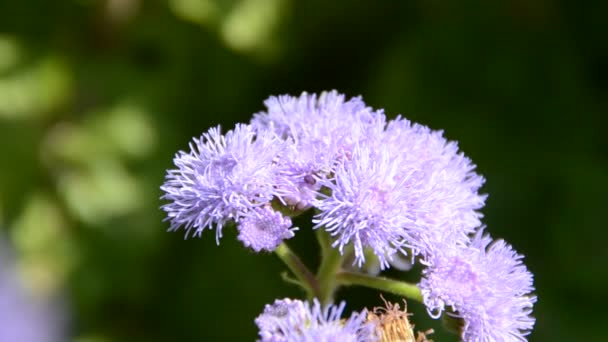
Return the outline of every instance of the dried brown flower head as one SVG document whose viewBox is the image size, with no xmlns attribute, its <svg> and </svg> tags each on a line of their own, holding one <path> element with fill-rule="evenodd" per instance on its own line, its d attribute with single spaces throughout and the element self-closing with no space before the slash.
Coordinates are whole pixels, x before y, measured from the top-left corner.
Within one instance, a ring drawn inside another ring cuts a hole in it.
<svg viewBox="0 0 608 342">
<path fill-rule="evenodd" d="M 427 340 L 426 335 L 433 333 L 432 329 L 425 332 L 418 332 L 417 337 L 414 334 L 414 326 L 410 323 L 408 317 L 412 315 L 407 312 L 407 304 L 404 299 L 404 307 L 402 311 L 397 303 L 390 303 L 381 295 L 385 305 L 384 307 L 375 307 L 368 314 L 367 320 L 375 325 L 381 342 L 432 342 L 432 340 Z"/>
</svg>

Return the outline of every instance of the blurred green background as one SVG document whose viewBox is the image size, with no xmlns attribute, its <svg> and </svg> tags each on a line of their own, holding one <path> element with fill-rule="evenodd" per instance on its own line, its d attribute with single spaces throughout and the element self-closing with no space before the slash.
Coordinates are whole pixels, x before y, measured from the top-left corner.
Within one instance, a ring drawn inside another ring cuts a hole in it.
<svg viewBox="0 0 608 342">
<path fill-rule="evenodd" d="M 281 263 L 271 254 L 258 255 L 244 249 L 229 230 L 217 248 L 213 232 L 206 231 L 202 239 L 183 240 L 183 233 L 165 233 L 159 187 L 176 151 L 187 148 L 188 141 L 218 123 L 227 129 L 263 109 L 263 100 L 273 94 L 309 92 L 336 89 L 350 96 L 362 95 L 369 105 L 445 131 L 477 165 L 487 182 L 483 190 L 490 195 L 484 213 L 489 232 L 512 243 L 534 274 L 539 301 L 535 308 L 536 327 L 529 341 L 606 341 L 608 262 L 606 211 L 608 198 L 608 53 L 606 16 L 608 1 L 464 1 L 182 0 L 156 1 L 130 0 L 71 0 L 62 1 L 1 1 L 0 11 L 0 223 L 16 252 L 19 271 L 39 296 L 64 296 L 71 317 L 69 341 L 168 341 L 255 340 L 254 317 L 276 298 L 301 295 L 297 289 L 280 281 Z M 360 289 L 340 291 L 350 310 L 382 304 L 376 292 Z M 436 328 L 435 341 L 456 341 L 456 336 L 444 333 L 439 322 L 428 319 L 421 304 L 409 303 L 419 329 Z M 303 231 L 290 243 L 314 265 L 317 251 L 312 233 Z"/>
</svg>

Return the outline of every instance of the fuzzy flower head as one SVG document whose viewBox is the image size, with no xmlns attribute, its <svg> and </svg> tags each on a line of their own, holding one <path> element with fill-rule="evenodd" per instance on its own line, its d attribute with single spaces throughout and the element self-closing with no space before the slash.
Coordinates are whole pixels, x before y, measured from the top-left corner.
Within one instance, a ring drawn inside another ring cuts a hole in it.
<svg viewBox="0 0 608 342">
<path fill-rule="evenodd" d="M 382 268 L 386 267 L 393 254 L 402 249 L 405 242 L 403 229 L 407 222 L 403 206 L 404 202 L 403 179 L 399 179 L 400 165 L 395 160 L 389 149 L 379 146 L 360 145 L 355 148 L 350 158 L 339 164 L 334 173 L 333 177 L 322 182 L 323 186 L 330 190 L 330 195 L 323 195 L 314 205 L 320 212 L 313 220 L 317 228 L 322 227 L 334 237 L 333 246 L 343 252 L 344 247 L 352 243 L 355 251 L 355 262 L 360 266 L 365 260 L 364 248 L 370 247 L 378 257 Z"/>
<path fill-rule="evenodd" d="M 161 189 L 166 193 L 162 198 L 170 202 L 163 207 L 171 223 L 170 230 L 175 230 L 184 225 L 187 236 L 191 229 L 195 229 L 195 233 L 200 235 L 205 228 L 216 224 L 216 239 L 218 243 L 222 233 L 222 227 L 229 221 L 237 221 L 248 216 L 253 210 L 270 202 L 276 194 L 274 186 L 277 168 L 275 162 L 284 147 L 284 143 L 273 135 L 263 132 L 255 133 L 249 125 L 238 124 L 234 129 L 222 135 L 219 128 L 213 128 L 190 144 L 190 153 L 179 151 L 174 160 L 177 169 L 168 171 L 165 182 Z"/>
<path fill-rule="evenodd" d="M 332 305 L 322 308 L 320 303 L 315 299 L 313 306 L 308 303 L 297 300 L 285 299 L 277 300 L 271 305 L 266 305 L 263 313 L 256 318 L 255 322 L 259 329 L 260 342 L 368 342 L 377 341 L 374 325 L 366 323 L 366 310 L 360 313 L 354 312 L 349 319 L 340 319 L 346 303 L 342 302 L 339 306 Z"/>
<path fill-rule="evenodd" d="M 424 276 L 420 284 L 425 303 L 431 316 L 438 317 L 446 307 L 450 307 L 456 316 L 464 319 L 464 326 L 462 330 L 462 338 L 466 341 L 526 341 L 525 337 L 533 327 L 535 320 L 531 315 L 533 305 L 536 301 L 536 297 L 530 293 L 534 291 L 532 275 L 521 261 L 523 257 L 515 252 L 510 246 L 501 240 L 493 241 L 488 235 L 484 236 L 481 228 L 467 247 L 447 246 L 431 258 L 428 259 L 429 265 L 423 272 Z"/>
<path fill-rule="evenodd" d="M 332 172 L 336 161 L 348 156 L 356 144 L 367 137 L 371 131 L 384 127 L 385 118 L 382 112 L 374 112 L 359 98 L 346 99 L 344 95 L 331 91 L 318 95 L 303 93 L 299 98 L 286 95 L 268 98 L 265 102 L 268 111 L 255 114 L 251 124 L 257 131 L 271 131 L 292 144 L 293 148 L 291 154 L 284 155 L 280 162 L 281 166 L 282 182 L 279 188 L 283 191 L 283 196 L 289 204 L 305 208 L 309 208 L 317 190 L 316 180 L 324 178 Z"/>
<path fill-rule="evenodd" d="M 436 246 L 446 242 L 464 246 L 469 240 L 469 236 L 480 224 L 481 215 L 477 210 L 483 206 L 486 197 L 477 193 L 484 179 L 473 171 L 475 167 L 458 149 L 456 143 L 446 141 L 441 132 L 398 118 L 389 122 L 382 131 L 373 130 L 366 140 L 356 145 L 351 154 L 338 162 L 331 177 L 319 181 L 329 191 L 329 195 L 321 194 L 315 205 L 320 212 L 315 218 L 316 227 L 323 227 L 335 237 L 334 244 L 341 252 L 346 245 L 353 243 L 358 266 L 365 261 L 364 248 L 371 248 L 380 260 L 382 269 L 388 267 L 394 259 L 393 253 L 411 251 L 412 256 L 421 255 L 425 257 L 432 255 Z"/>
<path fill-rule="evenodd" d="M 275 211 L 269 206 L 254 208 L 249 215 L 240 220 L 238 227 L 238 239 L 247 247 L 251 247 L 254 251 L 259 252 L 262 250 L 273 251 L 283 240 L 292 238 L 295 234 L 296 228 L 292 228 L 292 223 L 289 217 L 285 217 L 280 213 Z"/>
<path fill-rule="evenodd" d="M 401 176 L 404 182 L 401 191 L 405 192 L 404 210 L 408 218 L 408 223 L 405 228 L 409 233 L 407 238 L 415 254 L 421 253 L 423 257 L 433 254 L 435 246 L 447 243 L 462 245 L 467 245 L 470 236 L 481 224 L 480 219 L 482 215 L 477 211 L 484 206 L 486 195 L 479 194 L 479 190 L 484 183 L 484 178 L 475 172 L 475 165 L 459 150 L 456 142 L 445 139 L 442 131 L 434 131 L 425 126 L 413 123 L 408 120 L 399 117 L 388 123 L 382 143 L 399 153 L 395 157 L 401 165 Z"/>
</svg>

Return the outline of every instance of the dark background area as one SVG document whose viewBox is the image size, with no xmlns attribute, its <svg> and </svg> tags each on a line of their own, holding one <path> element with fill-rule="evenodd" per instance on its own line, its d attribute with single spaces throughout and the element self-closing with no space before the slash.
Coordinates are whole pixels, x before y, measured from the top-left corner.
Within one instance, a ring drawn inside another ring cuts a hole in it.
<svg viewBox="0 0 608 342">
<path fill-rule="evenodd" d="M 608 2 L 528 1 L 407 1 L 183 0 L 157 1 L 125 0 L 74 0 L 70 1 L 1 1 L 0 11 L 0 222 L 17 256 L 17 264 L 30 287 L 41 296 L 63 296 L 71 318 L 70 341 L 167 341 L 254 340 L 257 333 L 252 319 L 276 298 L 301 296 L 299 290 L 279 280 L 284 267 L 273 254 L 256 254 L 244 249 L 229 230 L 217 247 L 213 232 L 206 231 L 201 239 L 184 240 L 182 232 L 166 233 L 159 188 L 177 150 L 186 149 L 191 138 L 220 123 L 226 130 L 261 110 L 268 95 L 336 90 L 351 96 L 362 95 L 367 104 L 444 131 L 475 162 L 487 181 L 482 191 L 489 194 L 484 219 L 490 233 L 511 243 L 534 274 L 539 300 L 533 312 L 538 321 L 529 341 L 606 341 L 608 271 L 606 208 L 608 204 L 608 53 L 606 17 Z M 439 321 L 429 320 L 421 304 L 410 302 L 414 322 L 420 330 L 436 329 L 435 341 L 456 341 L 456 336 L 444 332 Z M 376 291 L 354 288 L 339 292 L 353 310 L 382 304 Z M 290 244 L 313 266 L 317 251 L 312 233 L 304 228 Z"/>
</svg>

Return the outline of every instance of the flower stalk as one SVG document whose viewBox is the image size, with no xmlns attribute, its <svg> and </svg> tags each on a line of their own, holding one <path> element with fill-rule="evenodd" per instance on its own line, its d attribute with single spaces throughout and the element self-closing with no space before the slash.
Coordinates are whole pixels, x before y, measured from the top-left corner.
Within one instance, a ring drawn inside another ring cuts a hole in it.
<svg viewBox="0 0 608 342">
<path fill-rule="evenodd" d="M 338 285 L 336 281 L 336 274 L 340 271 L 344 257 L 340 254 L 339 250 L 331 247 L 331 240 L 329 234 L 322 229 L 317 229 L 316 234 L 317 238 L 321 247 L 321 263 L 317 275 L 320 291 L 319 299 L 323 305 L 327 305 L 333 302 L 334 293 L 337 289 Z"/>
<path fill-rule="evenodd" d="M 281 243 L 275 250 L 275 253 L 289 269 L 297 279 L 299 284 L 306 292 L 309 299 L 320 297 L 321 291 L 317 279 L 314 275 L 295 253 L 284 243 Z"/>
<path fill-rule="evenodd" d="M 420 290 L 416 285 L 398 280 L 375 276 L 371 276 L 366 274 L 346 271 L 340 271 L 336 276 L 336 284 L 346 286 L 357 285 L 392 293 L 400 296 L 406 298 L 421 302 L 423 301 L 422 295 Z"/>
</svg>

